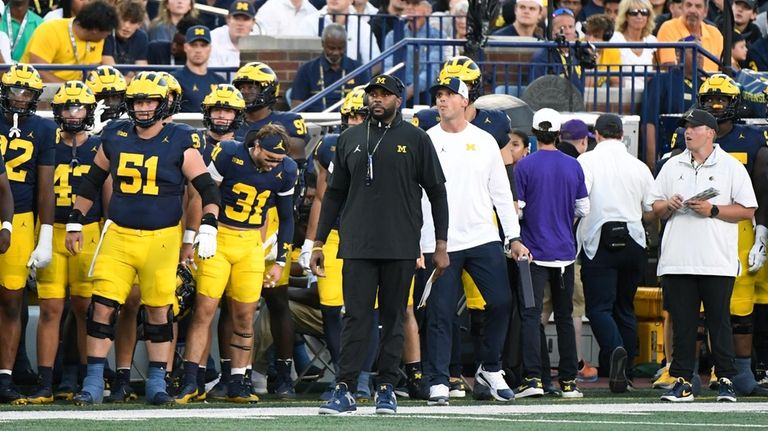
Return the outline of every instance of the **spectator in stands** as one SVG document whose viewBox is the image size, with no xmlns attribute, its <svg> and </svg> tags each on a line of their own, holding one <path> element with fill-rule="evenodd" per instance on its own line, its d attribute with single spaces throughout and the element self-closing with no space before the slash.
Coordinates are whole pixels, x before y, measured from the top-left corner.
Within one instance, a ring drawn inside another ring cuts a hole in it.
<svg viewBox="0 0 768 431">
<path fill-rule="evenodd" d="M 583 396 L 576 384 L 578 361 L 573 320 L 574 264 L 576 257 L 576 245 L 573 229 L 573 217 L 583 217 L 589 213 L 589 201 L 584 181 L 584 173 L 576 160 L 557 150 L 555 145 L 561 131 L 561 115 L 548 107 L 534 113 L 532 128 L 538 144 L 538 151 L 518 162 L 515 168 L 516 188 L 519 200 L 524 202 L 521 226 L 521 236 L 533 259 L 530 266 L 533 289 L 534 307 L 521 309 L 524 380 L 516 392 L 516 398 L 543 395 L 542 374 L 550 371 L 542 368 L 541 321 L 545 285 L 552 285 L 551 296 L 557 331 L 558 351 L 560 355 L 559 368 L 559 380 L 563 398 L 579 398 Z M 519 296 L 522 301 L 525 295 L 522 291 Z"/>
<path fill-rule="evenodd" d="M 586 18 L 582 13 L 585 4 L 588 0 L 557 0 L 556 2 L 557 8 L 565 8 L 570 10 L 579 22 L 584 21 Z"/>
<path fill-rule="evenodd" d="M 380 49 L 384 50 L 386 35 L 393 29 L 405 7 L 405 0 L 382 0 L 382 5 L 378 14 L 370 20 L 372 31 L 378 42 Z"/>
<path fill-rule="evenodd" d="M 46 64 L 95 65 L 101 64 L 104 39 L 117 28 L 118 20 L 117 13 L 114 6 L 100 1 L 94 1 L 83 7 L 74 19 L 58 19 L 45 22 L 40 25 L 31 39 L 22 58 L 23 63 Z M 40 70 L 40 75 L 45 82 L 63 82 L 69 80 L 83 80 L 83 73 L 77 70 L 45 71 Z"/>
<path fill-rule="evenodd" d="M 734 32 L 740 34 L 747 43 L 752 43 L 757 41 L 762 35 L 760 29 L 754 22 L 757 15 L 757 4 L 755 0 L 737 0 L 732 3 L 733 19 L 734 19 L 733 28 Z M 724 21 L 721 15 L 716 25 L 723 34 L 724 26 Z"/>
<path fill-rule="evenodd" d="M 86 5 L 91 0 L 63 0 L 59 2 L 59 7 L 48 12 L 43 18 L 44 21 L 48 21 L 54 19 L 67 18 L 71 18 L 77 15 L 84 5 Z"/>
<path fill-rule="evenodd" d="M 291 94 L 291 106 L 295 107 L 339 80 L 345 80 L 344 84 L 337 90 L 332 92 L 322 99 L 306 108 L 305 111 L 312 112 L 320 112 L 330 107 L 340 100 L 347 92 L 351 91 L 354 87 L 369 82 L 370 76 L 366 73 L 350 80 L 344 76 L 360 66 L 360 62 L 352 59 L 345 55 L 347 40 L 347 34 L 343 26 L 336 24 L 329 24 L 324 28 L 321 41 L 323 48 L 323 54 L 315 59 L 311 60 L 300 67 L 294 79 Z"/>
<path fill-rule="evenodd" d="M 211 40 L 210 31 L 207 27 L 198 25 L 189 28 L 186 33 L 184 48 L 187 60 L 185 65 L 182 69 L 174 71 L 172 75 L 178 80 L 182 88 L 181 112 L 202 112 L 202 103 L 206 95 L 218 84 L 226 82 L 221 76 L 208 70 L 208 61 L 211 51 Z"/>
<path fill-rule="evenodd" d="M 597 145 L 594 150 L 581 156 L 578 160 L 583 169 L 590 202 L 590 213 L 579 222 L 576 235 L 581 255 L 581 274 L 586 304 L 586 313 L 600 347 L 600 364 L 610 364 L 609 385 L 611 392 L 619 393 L 628 391 L 631 375 L 632 361 L 636 353 L 637 326 L 633 305 L 634 296 L 645 269 L 645 232 L 642 221 L 644 216 L 649 219 L 653 218 L 650 206 L 643 205 L 653 184 L 653 177 L 647 167 L 628 152 L 623 139 L 623 123 L 617 115 L 604 114 L 597 118 L 595 126 Z"/>
<path fill-rule="evenodd" d="M 641 115 L 641 121 L 644 126 L 646 141 L 646 162 L 652 170 L 655 166 L 657 157 L 657 148 L 669 148 L 669 136 L 660 136 L 661 129 L 657 128 L 663 114 L 682 113 L 691 107 L 695 102 L 698 89 L 704 78 L 703 73 L 697 73 L 694 80 L 693 59 L 693 49 L 676 49 L 677 55 L 677 63 L 683 62 L 684 66 L 670 67 L 667 71 L 656 76 L 648 82 L 643 97 L 643 115 Z M 680 40 L 680 42 L 693 41 L 694 37 L 690 36 Z M 703 61 L 702 55 L 698 54 L 697 64 L 701 65 Z"/>
<path fill-rule="evenodd" d="M 600 14 L 604 13 L 605 4 L 605 0 L 588 0 L 583 7 L 583 16 L 585 19 L 593 15 Z"/>
<path fill-rule="evenodd" d="M 260 25 L 264 24 L 264 34 L 272 36 L 303 36 L 312 37 L 318 35 L 317 26 L 319 15 L 317 8 L 310 3 L 309 0 L 268 0 L 257 12 L 256 18 Z"/>
<path fill-rule="evenodd" d="M 355 9 L 355 13 L 362 15 L 375 15 L 378 13 L 378 9 L 367 0 L 353 0 L 352 5 Z M 371 17 L 369 16 L 364 16 L 360 18 L 366 22 L 369 22 Z"/>
<path fill-rule="evenodd" d="M 341 25 L 346 29 L 346 56 L 353 60 L 357 60 L 363 64 L 367 64 L 374 58 L 380 56 L 380 51 L 375 39 L 371 33 L 370 24 L 356 15 L 356 11 L 352 4 L 352 0 L 328 0 L 326 6 L 319 11 L 321 15 L 324 15 L 324 26 L 334 23 Z"/>
<path fill-rule="evenodd" d="M 654 10 L 657 15 L 655 22 L 655 26 L 653 32 L 652 32 L 654 36 L 658 36 L 658 32 L 662 24 L 668 20 L 680 17 L 682 14 L 682 4 L 683 0 L 667 0 L 667 6 L 668 12 L 660 14 L 656 10 L 656 6 L 654 6 Z"/>
<path fill-rule="evenodd" d="M 731 60 L 731 67 L 736 71 L 740 71 L 743 67 L 747 67 L 748 50 L 747 43 L 742 35 L 737 33 L 734 33 L 732 41 Z"/>
<path fill-rule="evenodd" d="M 723 36 L 715 26 L 703 22 L 708 10 L 706 0 L 683 0 L 683 14 L 678 18 L 667 21 L 660 27 L 657 38 L 659 42 L 675 42 L 690 35 L 694 36 L 701 47 L 716 58 L 721 56 L 723 45 Z M 659 63 L 663 66 L 676 64 L 674 48 L 659 49 Z M 718 70 L 717 63 L 705 57 L 703 65 L 704 71 L 713 72 Z"/>
<path fill-rule="evenodd" d="M 672 0 L 652 0 L 651 3 L 653 7 L 654 13 L 655 13 L 657 17 L 667 12 L 668 7 L 668 3 L 672 3 Z"/>
<path fill-rule="evenodd" d="M 584 72 L 575 53 L 573 45 L 577 38 L 575 17 L 573 12 L 566 8 L 560 8 L 553 12 L 550 40 L 554 40 L 559 37 L 563 38 L 567 45 L 553 48 L 542 48 L 535 52 L 531 59 L 530 77 L 531 81 L 541 76 L 551 74 L 564 77 L 571 82 L 583 93 L 584 89 Z"/>
<path fill-rule="evenodd" d="M 177 27 L 177 31 L 172 40 L 173 41 L 150 41 L 148 48 L 148 60 L 149 64 L 167 65 L 183 65 L 186 61 L 186 56 L 184 52 L 185 35 L 188 28 L 197 25 L 201 25 L 201 21 L 198 18 L 188 15 L 178 21 Z"/>
<path fill-rule="evenodd" d="M 652 6 L 648 0 L 622 0 L 619 7 L 619 11 L 614 33 L 609 42 L 614 43 L 656 43 L 656 38 L 651 34 L 655 18 Z M 645 82 L 648 76 L 654 71 L 653 66 L 655 62 L 655 48 L 635 47 L 631 48 L 605 49 L 605 58 L 608 64 L 622 64 L 623 77 L 622 87 L 641 91 L 645 86 Z"/>
<path fill-rule="evenodd" d="M 620 0 L 604 0 L 604 14 L 610 17 L 615 22 L 617 19 L 619 14 Z"/>
<path fill-rule="evenodd" d="M 666 302 L 674 327 L 673 340 L 674 348 L 670 375 L 678 379 L 674 387 L 660 398 L 666 401 L 693 401 L 692 379 L 696 360 L 697 327 L 700 321 L 700 309 L 702 302 L 719 385 L 717 400 L 735 402 L 736 396 L 731 379 L 736 376 L 734 344 L 729 306 L 735 277 L 739 271 L 738 240 L 738 221 L 751 219 L 754 215 L 757 202 L 749 174 L 740 161 L 730 156 L 714 143 L 719 127 L 716 118 L 706 111 L 694 109 L 684 115 L 686 150 L 665 163 L 645 204 L 652 204 L 654 213 L 663 220 L 667 220 L 657 272 L 661 277 Z M 690 199 L 710 186 L 721 193 L 709 199 Z M 700 178 L 710 178 L 705 183 Z"/>
<path fill-rule="evenodd" d="M 619 64 L 619 59 L 610 57 L 611 49 L 605 48 L 596 48 L 596 61 L 598 74 L 585 77 L 586 86 L 592 87 L 594 86 L 599 87 L 605 85 L 608 81 L 612 87 L 618 85 L 618 76 L 605 76 L 600 74 L 609 72 L 610 68 L 615 73 L 618 68 L 609 66 Z M 593 43 L 599 43 L 608 41 L 612 36 L 614 32 L 614 21 L 604 13 L 589 16 L 583 26 L 586 41 Z"/>
<path fill-rule="evenodd" d="M 30 10 L 29 5 L 30 0 L 10 0 L 0 21 L 0 32 L 6 33 L 10 41 L 10 47 L 11 53 L 10 57 L 3 56 L 6 63 L 10 62 L 11 58 L 16 62 L 20 61 L 28 43 L 37 27 L 44 22 L 42 18 L 32 10 Z M 25 23 L 22 29 L 21 23 Z"/>
<path fill-rule="evenodd" d="M 198 12 L 194 7 L 194 0 L 160 0 L 158 16 L 151 22 L 148 33 L 150 41 L 171 41 L 176 33 L 177 29 L 177 25 L 181 19 L 188 15 L 197 18 Z"/>
<path fill-rule="evenodd" d="M 210 67 L 227 67 L 238 68 L 240 65 L 240 50 L 238 45 L 240 39 L 252 33 L 255 28 L 255 19 L 256 13 L 255 9 L 251 3 L 245 0 L 237 0 L 231 3 L 226 20 L 226 25 L 216 28 L 211 31 L 211 40 L 212 50 L 208 65 Z"/>
<path fill-rule="evenodd" d="M 456 39 L 465 39 L 467 30 L 467 15 L 469 7 L 469 4 L 467 0 L 460 0 L 452 3 L 450 11 L 450 15 L 453 17 L 453 37 Z"/>
<path fill-rule="evenodd" d="M 541 39 L 541 35 L 538 33 L 540 16 L 544 8 L 542 0 L 519 0 L 515 2 L 514 11 L 515 20 L 510 24 L 495 31 L 492 35 L 505 36 L 523 36 Z"/>
<path fill-rule="evenodd" d="M 749 46 L 747 63 L 750 69 L 761 71 L 768 71 L 768 36 L 764 36 Z M 768 19 L 765 14 L 762 14 L 764 21 Z"/>
<path fill-rule="evenodd" d="M 140 28 L 144 21 L 146 14 L 144 7 L 138 3 L 133 1 L 125 1 L 118 6 L 119 25 L 113 35 L 107 36 L 102 54 L 102 64 L 133 64 L 144 65 L 148 64 L 147 57 L 147 53 L 148 37 L 145 31 Z"/>
<path fill-rule="evenodd" d="M 407 57 L 405 68 L 405 79 L 407 99 L 412 99 L 422 103 L 429 103 L 431 99 L 428 90 L 437 77 L 443 62 L 444 52 L 441 47 L 429 46 L 421 46 L 418 50 L 418 56 L 414 56 L 414 47 L 406 47 Z M 428 24 L 427 19 L 431 12 L 431 5 L 428 0 L 406 0 L 402 14 L 408 21 L 404 33 L 404 38 L 420 38 L 447 39 L 446 35 Z M 390 31 L 387 35 L 385 41 L 385 48 L 389 48 L 397 42 L 394 38 L 394 31 Z M 393 57 L 389 56 L 385 62 L 385 70 L 393 67 Z"/>
</svg>

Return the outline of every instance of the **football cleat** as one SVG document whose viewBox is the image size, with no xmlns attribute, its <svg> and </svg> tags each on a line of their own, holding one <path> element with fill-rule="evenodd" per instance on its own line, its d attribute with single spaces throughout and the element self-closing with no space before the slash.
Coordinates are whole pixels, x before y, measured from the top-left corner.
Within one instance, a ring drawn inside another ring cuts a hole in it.
<svg viewBox="0 0 768 431">
<path fill-rule="evenodd" d="M 251 404 L 259 402 L 259 397 L 253 393 L 249 385 L 242 379 L 239 381 L 230 381 L 228 387 L 227 396 L 225 400 L 228 402 L 246 404 Z"/>
<path fill-rule="evenodd" d="M 94 400 L 92 395 L 88 392 L 82 391 L 75 395 L 73 399 L 73 404 L 76 406 L 89 406 L 94 404 Z"/>
<path fill-rule="evenodd" d="M 32 394 L 26 397 L 29 404 L 50 404 L 54 402 L 54 398 L 53 393 L 51 388 L 47 387 L 38 387 L 36 391 Z"/>
<path fill-rule="evenodd" d="M 122 403 L 127 402 L 134 401 L 138 399 L 138 395 L 129 383 L 121 383 L 117 382 L 110 391 L 110 394 L 104 398 L 104 403 Z"/>
<path fill-rule="evenodd" d="M 737 401 L 735 392 L 731 380 L 723 377 L 719 379 L 718 384 L 718 394 L 716 400 L 719 402 L 735 402 Z"/>
<path fill-rule="evenodd" d="M 186 404 L 194 401 L 199 394 L 198 388 L 196 384 L 187 383 L 182 386 L 178 392 L 175 398 L 175 402 L 178 404 Z"/>
</svg>

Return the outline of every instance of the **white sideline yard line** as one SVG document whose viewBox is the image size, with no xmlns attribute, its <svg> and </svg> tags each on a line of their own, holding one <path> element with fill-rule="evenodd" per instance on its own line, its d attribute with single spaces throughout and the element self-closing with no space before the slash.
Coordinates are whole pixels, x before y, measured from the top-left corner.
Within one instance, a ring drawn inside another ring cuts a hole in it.
<svg viewBox="0 0 768 431">
<path fill-rule="evenodd" d="M 405 406 L 399 407 L 397 417 L 447 418 L 456 419 L 459 415 L 462 419 L 521 422 L 583 423 L 583 421 L 563 419 L 532 419 L 508 417 L 512 416 L 534 414 L 622 414 L 635 416 L 660 412 L 750 413 L 768 413 L 768 402 L 710 403 L 694 403 L 676 404 L 664 403 L 592 404 L 503 405 L 423 407 Z M 252 408 L 168 409 L 94 410 L 41 411 L 31 408 L 15 411 L 5 411 L 0 414 L 0 423 L 31 420 L 80 420 L 131 421 L 151 419 L 176 418 L 233 419 L 272 419 L 289 416 L 318 416 L 318 407 L 268 407 L 262 408 L 257 406 Z M 355 415 L 374 415 L 374 407 L 360 407 Z M 765 425 L 745 424 L 733 424 L 734 427 L 765 427 Z M 630 421 L 605 421 L 606 424 L 645 423 Z M 685 425 L 698 426 L 691 423 L 671 423 L 667 425 Z M 655 425 L 659 422 L 647 422 Z"/>
</svg>

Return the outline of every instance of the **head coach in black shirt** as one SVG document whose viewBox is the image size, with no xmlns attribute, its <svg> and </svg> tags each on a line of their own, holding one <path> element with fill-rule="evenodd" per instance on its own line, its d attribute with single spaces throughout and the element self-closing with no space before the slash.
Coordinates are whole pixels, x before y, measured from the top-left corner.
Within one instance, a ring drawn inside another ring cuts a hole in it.
<svg viewBox="0 0 768 431">
<path fill-rule="evenodd" d="M 378 292 L 380 322 L 383 326 L 378 364 L 379 375 L 376 393 L 376 413 L 396 413 L 396 402 L 392 387 L 399 379 L 399 368 L 403 346 L 403 319 L 416 260 L 420 255 L 419 241 L 422 221 L 421 198 L 423 189 L 429 198 L 436 231 L 437 247 L 433 259 L 438 277 L 450 262 L 446 249 L 448 210 L 444 177 L 439 160 L 429 137 L 425 132 L 403 120 L 399 111 L 404 84 L 394 76 L 380 75 L 373 78 L 365 88 L 371 115 L 366 121 L 345 131 L 339 138 L 334 159 L 328 169 L 330 174 L 324 199 L 310 265 L 314 273 L 321 277 L 323 262 L 322 247 L 334 221 L 341 211 L 339 257 L 345 259 L 342 272 L 345 312 L 336 389 L 332 398 L 319 409 L 322 414 L 344 413 L 356 410 L 355 402 L 348 390 L 354 387 L 367 353 L 375 300 Z"/>
</svg>

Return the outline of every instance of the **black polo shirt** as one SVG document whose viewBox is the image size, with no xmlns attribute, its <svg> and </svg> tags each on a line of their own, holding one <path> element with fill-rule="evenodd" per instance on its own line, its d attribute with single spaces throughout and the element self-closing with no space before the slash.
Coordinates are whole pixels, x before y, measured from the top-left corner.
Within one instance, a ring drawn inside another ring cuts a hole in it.
<svg viewBox="0 0 768 431">
<path fill-rule="evenodd" d="M 326 198 L 340 194 L 346 196 L 339 229 L 340 241 L 338 257 L 357 259 L 417 259 L 420 254 L 420 234 L 423 218 L 421 208 L 422 188 L 426 189 L 442 185 L 445 181 L 440 162 L 429 137 L 425 132 L 402 119 L 399 113 L 390 128 L 371 119 L 348 129 L 339 137 L 333 162 L 329 166 L 328 188 Z M 331 208 L 327 208 L 324 201 L 317 234 L 317 240 L 325 241 L 336 216 Z M 373 178 L 367 185 L 368 153 L 372 154 Z M 441 232 L 438 237 L 444 236 L 447 232 Z"/>
</svg>

